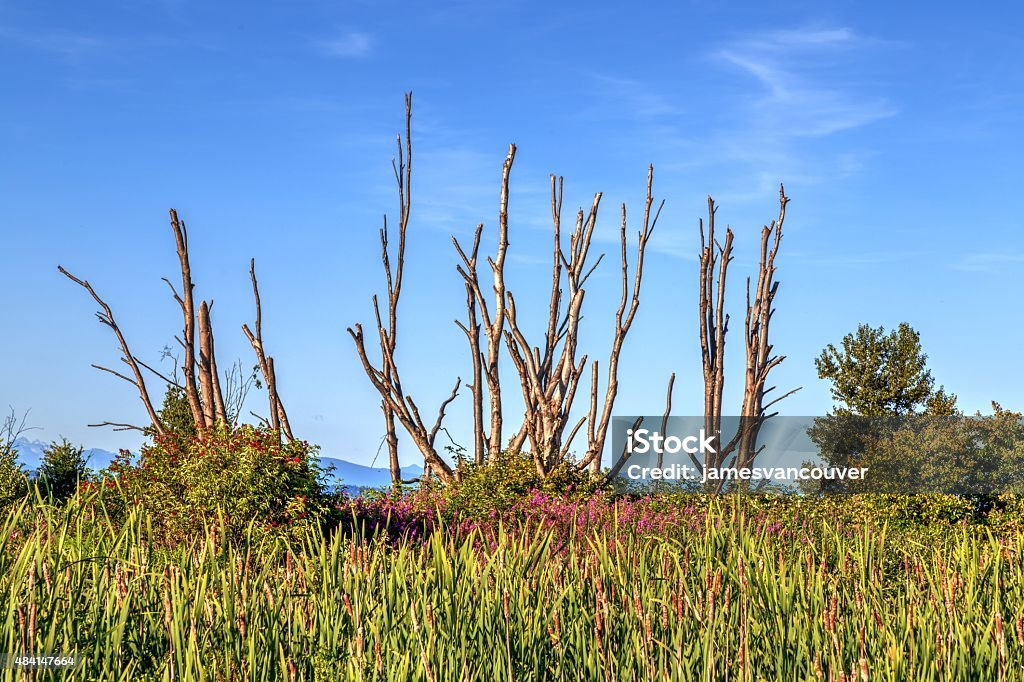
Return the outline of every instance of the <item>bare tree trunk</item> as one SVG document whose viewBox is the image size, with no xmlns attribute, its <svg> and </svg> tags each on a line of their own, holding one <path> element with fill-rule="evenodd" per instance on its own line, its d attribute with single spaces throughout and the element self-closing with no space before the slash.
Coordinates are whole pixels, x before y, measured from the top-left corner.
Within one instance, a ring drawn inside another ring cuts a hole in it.
<svg viewBox="0 0 1024 682">
<path fill-rule="evenodd" d="M 213 349 L 213 336 L 209 310 L 209 306 L 206 301 L 201 301 L 199 311 L 199 379 L 205 423 L 212 428 L 217 419 L 216 408 L 218 401 L 214 388 L 216 377 L 214 372 Z M 224 400 L 220 399 L 221 406 Z"/>
<path fill-rule="evenodd" d="M 272 385 L 275 397 L 277 420 L 282 433 L 288 441 L 295 440 L 288 417 L 279 394 L 275 361 L 274 357 L 269 357 L 268 362 L 270 369 L 270 376 L 268 385 Z"/>
<path fill-rule="evenodd" d="M 212 382 L 212 388 L 214 399 L 215 416 L 216 420 L 230 427 L 223 390 L 222 389 L 216 359 L 212 330 L 212 326 L 209 319 L 207 323 L 211 330 L 208 353 Z M 210 306 L 212 308 L 213 301 L 211 299 Z"/>
<path fill-rule="evenodd" d="M 510 144 L 508 153 L 503 165 L 501 184 L 499 222 L 499 240 L 496 258 L 490 262 L 494 277 L 495 312 L 487 336 L 488 355 L 486 368 L 490 401 L 490 435 L 488 439 L 489 457 L 491 461 L 496 461 L 502 450 L 503 417 L 498 360 L 502 341 L 506 306 L 505 298 L 504 265 L 509 244 L 508 239 L 508 200 L 510 175 L 516 152 L 515 144 Z"/>
<path fill-rule="evenodd" d="M 775 261 L 781 239 L 786 206 L 789 200 L 784 191 L 784 187 L 780 185 L 780 206 L 778 218 L 762 228 L 758 275 L 753 302 L 750 293 L 750 279 L 747 280 L 747 310 L 745 324 L 746 362 L 745 387 L 741 416 L 750 420 L 749 427 L 744 429 L 738 448 L 739 467 L 750 467 L 760 450 L 756 445 L 760 428 L 763 422 L 777 413 L 768 414 L 766 409 L 800 389 L 795 389 L 764 405 L 764 396 L 776 387 L 765 388 L 769 372 L 784 360 L 786 356 L 771 356 L 773 346 L 769 342 L 769 326 L 774 313 L 773 302 L 780 283 L 774 281 Z M 769 249 L 769 241 L 774 234 L 774 240 Z"/>
<path fill-rule="evenodd" d="M 184 222 L 180 221 L 175 210 L 170 208 L 171 227 L 175 237 L 177 254 L 179 258 L 182 281 L 182 292 L 180 297 L 169 280 L 165 279 L 181 309 L 183 316 L 183 339 L 178 339 L 185 352 L 183 369 L 186 395 L 192 412 L 197 432 L 203 434 L 208 426 L 196 379 L 195 333 L 196 315 L 193 296 L 194 284 L 192 280 L 189 260 L 187 228 Z"/>
<path fill-rule="evenodd" d="M 487 351 L 486 358 L 480 358 L 489 398 L 489 433 L 484 439 L 488 461 L 495 462 L 501 454 L 503 442 L 502 396 L 499 369 L 500 350 L 503 342 L 506 313 L 506 289 L 504 279 L 504 267 L 508 245 L 508 200 L 510 176 L 517 148 L 511 143 L 502 169 L 499 216 L 499 231 L 496 257 L 487 259 L 493 274 L 493 290 L 494 310 L 492 316 L 481 286 L 476 266 L 476 254 L 482 226 L 478 224 L 471 257 L 467 256 L 456 238 L 451 237 L 463 263 L 456 267 L 472 292 L 486 338 Z M 516 451 L 522 441 L 509 447 Z M 475 342 L 470 337 L 471 351 Z M 482 392 L 479 396 L 482 411 Z M 470 315 L 476 315 L 471 308 Z M 474 379 L 474 385 L 480 383 Z"/>
<path fill-rule="evenodd" d="M 472 361 L 472 375 L 473 381 L 470 386 L 473 406 L 474 463 L 481 466 L 486 460 L 488 451 L 487 436 L 484 429 L 483 416 L 484 409 L 483 400 L 484 389 L 483 384 L 483 365 L 484 361 L 481 351 L 480 340 L 481 326 L 478 320 L 477 309 L 477 297 L 476 293 L 479 288 L 477 269 L 478 254 L 483 224 L 478 224 L 475 231 L 472 249 L 468 257 L 463 252 L 456 238 L 451 238 L 465 265 L 464 271 L 459 265 L 459 271 L 466 279 L 465 287 L 466 291 L 467 323 L 455 320 L 456 325 L 464 332 L 470 347 L 470 354 Z"/>
<path fill-rule="evenodd" d="M 381 353 L 381 368 L 374 367 L 367 354 L 362 326 L 358 324 L 348 330 L 367 376 L 381 396 L 387 434 L 386 438 L 389 449 L 389 463 L 393 485 L 397 490 L 402 484 L 395 429 L 395 420 L 402 424 L 424 457 L 426 471 L 432 471 L 443 483 L 454 478 L 452 469 L 437 452 L 434 443 L 441 428 L 447 406 L 455 399 L 461 380 L 457 381 L 451 395 L 440 407 L 437 419 L 433 427 L 426 426 L 413 399 L 405 393 L 395 361 L 397 330 L 397 312 L 403 278 L 406 234 L 411 206 L 411 92 L 405 96 L 406 114 L 406 137 L 403 151 L 402 137 L 398 135 L 398 159 L 393 165 L 399 196 L 399 241 L 394 270 L 391 265 L 386 216 L 380 232 L 381 256 L 387 282 L 388 303 L 387 326 L 384 322 L 377 297 L 372 297 Z"/>
<path fill-rule="evenodd" d="M 668 382 L 666 397 L 666 404 L 661 423 L 660 434 L 663 438 L 667 436 L 667 431 L 668 421 L 671 414 L 673 390 L 676 374 L 672 373 Z M 658 468 L 662 468 L 664 463 L 664 451 L 658 452 L 657 465 Z M 655 490 L 660 489 L 660 481 L 655 481 Z"/>
<path fill-rule="evenodd" d="M 396 268 L 392 273 L 389 257 L 388 230 L 386 215 L 380 234 L 383 262 L 387 279 L 388 295 L 388 324 L 386 333 L 381 323 L 379 312 L 377 316 L 382 346 L 387 345 L 387 353 L 393 356 L 397 345 L 397 312 L 403 279 L 406 236 L 411 206 L 411 171 L 412 155 L 411 136 L 411 92 L 405 95 L 406 124 L 405 147 L 404 151 L 401 134 L 397 138 L 398 162 L 392 161 L 398 193 L 399 205 L 399 239 Z M 398 442 L 394 411 L 386 400 L 381 403 L 385 419 L 386 439 L 389 456 L 389 468 L 394 489 L 398 490 L 402 483 L 398 449 Z M 385 364 L 384 369 L 386 383 L 393 379 L 390 367 Z"/>
<path fill-rule="evenodd" d="M 717 209 L 712 198 L 708 196 L 708 231 L 705 239 L 704 223 L 700 220 L 701 251 L 699 265 L 700 293 L 699 297 L 700 337 L 704 383 L 704 427 L 707 434 L 721 434 L 721 410 L 724 381 L 724 364 L 725 346 L 730 316 L 724 312 L 725 291 L 729 264 L 732 260 L 733 231 L 727 227 L 724 245 L 720 245 L 715 238 L 715 216 Z M 719 468 L 728 454 L 721 446 L 715 453 L 707 453 L 706 467 Z M 717 281 L 715 271 L 716 261 L 719 265 Z"/>
</svg>

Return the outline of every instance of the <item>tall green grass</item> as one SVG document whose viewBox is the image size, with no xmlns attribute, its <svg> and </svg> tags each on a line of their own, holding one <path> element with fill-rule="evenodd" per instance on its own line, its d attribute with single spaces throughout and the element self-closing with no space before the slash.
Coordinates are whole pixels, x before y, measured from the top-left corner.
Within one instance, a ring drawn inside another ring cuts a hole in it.
<svg viewBox="0 0 1024 682">
<path fill-rule="evenodd" d="M 645 539 L 624 529 L 613 537 L 579 535 L 563 545 L 542 534 L 506 529 L 494 547 L 473 537 L 456 541 L 444 533 L 394 546 L 310 530 L 292 540 L 251 529 L 246 544 L 229 543 L 215 527 L 188 547 L 155 546 L 146 515 L 137 511 L 116 526 L 103 517 L 102 507 L 58 509 L 25 503 L 0 518 L 0 652 L 75 652 L 80 663 L 74 672 L 41 671 L 34 679 L 131 680 L 744 680 L 1024 680 L 1024 563 L 1021 539 L 955 531 L 942 542 L 919 544 L 881 532 L 841 530 L 820 524 L 806 541 L 781 540 L 768 531 L 714 517 L 672 539 Z M 28 675 L 5 669 L 6 678 Z"/>
</svg>

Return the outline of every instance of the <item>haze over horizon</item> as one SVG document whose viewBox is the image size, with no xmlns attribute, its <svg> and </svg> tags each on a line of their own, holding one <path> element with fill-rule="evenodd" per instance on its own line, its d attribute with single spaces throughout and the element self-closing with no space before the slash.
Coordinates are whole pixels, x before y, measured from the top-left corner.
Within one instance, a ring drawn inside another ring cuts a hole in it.
<svg viewBox="0 0 1024 682">
<path fill-rule="evenodd" d="M 1024 266 L 1024 96 L 1022 11 L 1009 6 L 987 13 L 952 1 L 929 4 L 927 13 L 891 4 L 657 2 L 627 15 L 618 3 L 359 3 L 205 4 L 184 0 L 87 5 L 0 1 L 0 188 L 0 223 L 9 256 L 0 276 L 11 326 L 0 337 L 0 408 L 31 409 L 32 439 L 68 438 L 96 448 L 136 447 L 138 437 L 85 426 L 103 420 L 141 423 L 146 419 L 133 388 L 89 366 L 117 364 L 116 341 L 93 317 L 94 303 L 55 270 L 58 263 L 91 282 L 111 306 L 135 353 L 154 366 L 180 330 L 179 312 L 160 277 L 175 275 L 177 264 L 166 212 L 172 206 L 188 221 L 197 297 L 213 299 L 219 362 L 254 361 L 240 326 L 254 317 L 247 267 L 254 256 L 260 277 L 266 345 L 277 361 L 281 392 L 297 435 L 323 446 L 323 454 L 369 465 L 384 433 L 378 398 L 363 373 L 345 327 L 372 323 L 371 295 L 384 289 L 377 232 L 384 212 L 394 221 L 393 138 L 403 127 L 402 93 L 413 90 L 413 201 L 398 342 L 404 384 L 430 418 L 458 375 L 469 377 L 468 349 L 453 319 L 466 313 L 450 233 L 467 239 L 477 222 L 486 223 L 481 254 L 493 254 L 501 167 L 509 142 L 518 146 L 511 187 L 508 280 L 535 336 L 546 308 L 550 273 L 549 173 L 565 175 L 564 223 L 599 190 L 605 193 L 594 247 L 609 254 L 588 288 L 583 352 L 605 364 L 618 293 L 618 205 L 627 202 L 631 234 L 640 220 L 647 164 L 655 164 L 654 195 L 668 200 L 650 245 L 640 309 L 622 354 L 617 414 L 661 414 L 667 377 L 676 372 L 674 415 L 697 414 L 703 398 L 697 327 L 697 227 L 710 193 L 719 204 L 718 221 L 736 230 L 736 259 L 731 268 L 725 406 L 738 411 L 742 388 L 744 279 L 753 272 L 761 225 L 776 216 L 779 182 L 791 198 L 778 265 L 779 291 L 771 341 L 787 359 L 771 376 L 779 391 L 804 387 L 778 407 L 785 415 L 818 415 L 831 408 L 830 392 L 814 371 L 813 357 L 862 323 L 892 328 L 904 320 L 920 332 L 931 371 L 967 412 L 989 412 L 991 400 L 1021 411 L 1020 303 Z M 464 397 L 449 409 L 451 433 L 469 447 L 470 406 Z M 510 364 L 505 372 L 509 422 L 521 416 Z M 263 392 L 253 391 L 247 409 L 265 410 Z M 419 460 L 403 438 L 403 462 Z"/>
</svg>

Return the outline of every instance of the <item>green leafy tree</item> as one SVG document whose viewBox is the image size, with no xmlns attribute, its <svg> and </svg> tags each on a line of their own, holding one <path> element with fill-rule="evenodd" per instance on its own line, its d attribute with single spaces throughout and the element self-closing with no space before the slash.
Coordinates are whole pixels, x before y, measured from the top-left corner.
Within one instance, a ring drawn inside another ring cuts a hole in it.
<svg viewBox="0 0 1024 682">
<path fill-rule="evenodd" d="M 842 404 L 829 415 L 816 420 L 809 434 L 830 466 L 867 466 L 870 473 L 865 481 L 828 484 L 832 490 L 903 493 L 912 492 L 950 492 L 962 495 L 980 496 L 1021 490 L 1024 483 L 1024 422 L 1021 415 L 993 403 L 994 415 L 966 417 L 956 407 L 956 396 L 937 388 L 927 365 L 918 333 L 905 323 L 890 333 L 865 325 L 843 338 L 841 351 L 830 344 L 816 361 L 819 376 L 832 382 L 832 396 Z"/>
<path fill-rule="evenodd" d="M 65 438 L 58 442 L 54 441 L 44 450 L 43 459 L 37 474 L 37 483 L 41 492 L 55 501 L 64 502 L 74 494 L 80 483 L 90 479 L 90 472 L 87 467 L 83 447 L 74 445 Z"/>
<path fill-rule="evenodd" d="M 815 362 L 819 378 L 830 380 L 832 397 L 846 410 L 862 416 L 895 416 L 909 414 L 925 408 L 939 414 L 954 414 L 956 396 L 946 394 L 942 387 L 935 389 L 934 379 L 926 366 L 927 356 L 922 350 L 919 333 L 906 323 L 901 323 L 896 330 L 886 333 L 884 327 L 874 328 L 866 324 L 860 325 L 855 333 L 848 334 L 841 340 L 841 350 L 829 343 Z"/>
<path fill-rule="evenodd" d="M 827 416 L 817 419 L 808 434 L 830 466 L 871 466 L 873 470 L 870 480 L 856 485 L 879 485 L 885 482 L 900 487 L 907 467 L 891 466 L 886 457 L 878 458 L 878 446 L 912 414 L 926 414 L 953 420 L 958 414 L 955 395 L 946 393 L 941 386 L 936 389 L 934 379 L 927 365 L 927 356 L 923 351 L 919 333 L 906 323 L 901 323 L 896 329 L 888 332 L 884 328 L 861 324 L 856 331 L 843 337 L 839 348 L 830 343 L 814 362 L 820 378 L 830 381 L 832 398 L 840 404 Z M 823 483 L 828 490 L 849 489 L 849 483 Z M 869 451 L 874 453 L 871 465 L 866 462 Z M 949 424 L 936 424 L 932 426 L 949 428 Z M 945 442 L 955 437 L 947 432 Z"/>
</svg>

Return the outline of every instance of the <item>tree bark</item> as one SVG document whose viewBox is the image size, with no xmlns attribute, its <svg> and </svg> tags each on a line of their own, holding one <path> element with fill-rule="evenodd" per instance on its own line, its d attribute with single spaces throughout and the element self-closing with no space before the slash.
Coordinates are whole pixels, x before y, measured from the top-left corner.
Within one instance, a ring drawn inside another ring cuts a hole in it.
<svg viewBox="0 0 1024 682">
<path fill-rule="evenodd" d="M 192 412 L 197 432 L 203 434 L 208 426 L 196 378 L 196 350 L 195 335 L 196 315 L 193 296 L 194 284 L 192 280 L 189 260 L 187 228 L 184 222 L 179 220 L 177 213 L 174 209 L 170 209 L 171 228 L 174 234 L 182 279 L 182 291 L 180 296 L 171 288 L 175 298 L 179 304 L 183 317 L 183 337 L 180 341 L 185 354 L 183 369 L 186 395 Z"/>
</svg>

